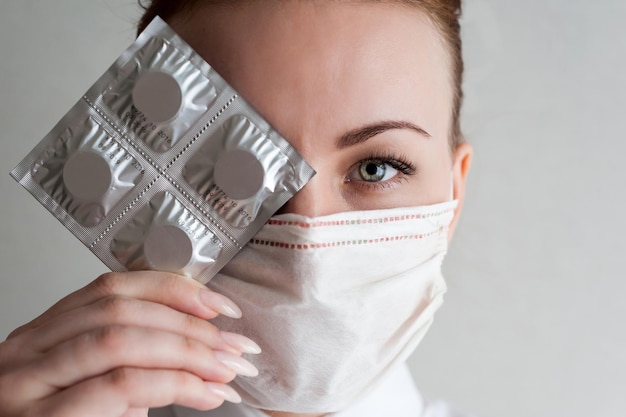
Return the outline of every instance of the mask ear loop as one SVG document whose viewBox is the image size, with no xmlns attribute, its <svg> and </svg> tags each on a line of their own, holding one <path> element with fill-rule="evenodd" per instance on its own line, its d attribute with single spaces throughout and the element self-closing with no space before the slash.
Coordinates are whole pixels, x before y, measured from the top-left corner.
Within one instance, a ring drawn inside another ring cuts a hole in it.
<svg viewBox="0 0 626 417">
<path fill-rule="evenodd" d="M 454 174 L 452 171 L 450 174 L 450 192 L 448 200 L 449 201 L 451 202 L 455 200 L 454 195 Z"/>
</svg>

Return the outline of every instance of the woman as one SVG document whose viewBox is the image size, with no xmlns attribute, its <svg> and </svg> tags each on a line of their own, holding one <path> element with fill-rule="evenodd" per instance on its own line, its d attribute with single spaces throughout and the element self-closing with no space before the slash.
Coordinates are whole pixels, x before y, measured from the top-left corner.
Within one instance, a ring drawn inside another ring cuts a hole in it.
<svg viewBox="0 0 626 417">
<path fill-rule="evenodd" d="M 200 414 L 188 409 L 159 410 L 160 415 L 257 416 L 318 416 L 336 412 L 338 416 L 426 415 L 427 411 L 413 388 L 401 363 L 422 337 L 442 296 L 439 263 L 452 234 L 460 213 L 472 150 L 462 139 L 459 126 L 462 66 L 458 22 L 460 3 L 452 0 L 378 1 L 152 1 L 140 26 L 159 14 L 271 123 L 277 128 L 317 171 L 317 175 L 281 209 L 280 215 L 209 284 L 211 291 L 192 280 L 160 272 L 109 273 L 63 299 L 38 318 L 14 331 L 0 347 L 0 416 L 146 416 L 147 409 L 175 405 L 214 412 Z M 370 221 L 337 232 L 340 236 L 367 231 L 382 237 L 346 247 L 304 251 L 263 247 L 269 236 L 282 237 L 283 226 L 314 231 L 319 224 L 353 224 L 356 216 Z M 431 232 L 408 230 L 399 243 L 384 237 L 399 217 L 419 219 L 420 225 L 435 226 Z M 225 401 L 238 403 L 242 395 L 247 406 L 220 406 Z"/>
</svg>

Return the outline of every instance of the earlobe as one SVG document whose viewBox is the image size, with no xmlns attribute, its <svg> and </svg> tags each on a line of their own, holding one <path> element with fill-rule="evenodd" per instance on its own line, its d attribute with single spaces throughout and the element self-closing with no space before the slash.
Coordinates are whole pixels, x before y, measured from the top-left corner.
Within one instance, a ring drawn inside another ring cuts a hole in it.
<svg viewBox="0 0 626 417">
<path fill-rule="evenodd" d="M 451 223 L 448 235 L 448 240 L 451 240 L 464 203 L 466 183 L 471 164 L 473 153 L 473 147 L 468 143 L 462 142 L 456 148 L 453 157 L 453 168 L 452 172 L 453 176 L 453 191 L 454 199 L 458 201 L 458 205 L 455 211 L 454 217 Z"/>
</svg>

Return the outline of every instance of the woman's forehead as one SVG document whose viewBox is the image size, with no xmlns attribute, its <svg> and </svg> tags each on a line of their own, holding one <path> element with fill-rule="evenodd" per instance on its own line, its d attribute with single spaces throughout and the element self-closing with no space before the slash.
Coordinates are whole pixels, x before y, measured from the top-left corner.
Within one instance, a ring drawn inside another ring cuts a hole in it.
<svg viewBox="0 0 626 417">
<path fill-rule="evenodd" d="M 205 59 L 287 137 L 310 135 L 337 136 L 341 132 L 371 121 L 405 119 L 420 125 L 434 135 L 447 135 L 452 102 L 452 89 L 447 54 L 436 29 L 420 11 L 393 3 L 359 2 L 243 2 L 237 7 L 201 7 L 184 19 L 173 19 L 172 25 Z"/>
</svg>

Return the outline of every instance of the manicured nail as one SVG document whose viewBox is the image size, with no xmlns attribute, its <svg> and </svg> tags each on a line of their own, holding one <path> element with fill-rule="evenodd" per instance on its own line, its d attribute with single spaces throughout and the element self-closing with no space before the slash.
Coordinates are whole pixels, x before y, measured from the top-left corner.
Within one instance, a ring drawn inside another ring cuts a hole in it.
<svg viewBox="0 0 626 417">
<path fill-rule="evenodd" d="M 206 382 L 206 385 L 211 392 L 229 402 L 234 403 L 239 403 L 243 400 L 238 393 L 234 389 L 229 386 L 225 384 L 216 383 L 212 382 Z"/>
<path fill-rule="evenodd" d="M 220 333 L 223 340 L 228 344 L 237 349 L 243 353 L 254 354 L 258 354 L 262 351 L 259 345 L 250 339 L 242 335 L 234 333 L 222 331 Z"/>
<path fill-rule="evenodd" d="M 246 360 L 238 356 L 223 351 L 215 352 L 215 357 L 222 363 L 226 366 L 234 371 L 239 375 L 252 377 L 257 376 L 259 372 L 256 367 Z"/>
<path fill-rule="evenodd" d="M 236 304 L 226 297 L 210 290 L 206 289 L 200 289 L 199 296 L 202 303 L 213 310 L 228 317 L 235 318 L 239 318 L 242 316 L 242 312 Z"/>
</svg>

